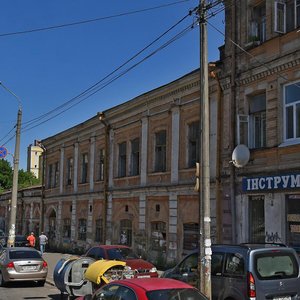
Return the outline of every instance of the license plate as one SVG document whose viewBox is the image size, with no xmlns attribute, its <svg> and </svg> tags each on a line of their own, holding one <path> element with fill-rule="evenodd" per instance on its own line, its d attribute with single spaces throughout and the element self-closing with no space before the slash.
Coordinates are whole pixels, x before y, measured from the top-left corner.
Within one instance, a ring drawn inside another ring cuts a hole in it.
<svg viewBox="0 0 300 300">
<path fill-rule="evenodd" d="M 35 271 L 37 269 L 36 266 L 23 266 L 22 270 L 25 271 Z"/>
<path fill-rule="evenodd" d="M 291 296 L 285 296 L 283 297 L 274 297 L 273 300 L 291 300 Z"/>
<path fill-rule="evenodd" d="M 138 275 L 137 278 L 149 278 L 152 276 L 148 275 Z"/>
</svg>

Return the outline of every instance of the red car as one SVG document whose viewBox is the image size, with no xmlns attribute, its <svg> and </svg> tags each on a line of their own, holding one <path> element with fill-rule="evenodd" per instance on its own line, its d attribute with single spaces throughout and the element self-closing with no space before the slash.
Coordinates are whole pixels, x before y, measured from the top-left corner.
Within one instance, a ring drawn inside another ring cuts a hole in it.
<svg viewBox="0 0 300 300">
<path fill-rule="evenodd" d="M 111 299 L 134 300 L 205 300 L 209 300 L 196 289 L 185 283 L 177 280 L 164 278 L 145 278 L 139 279 L 135 278 L 133 279 L 129 279 L 114 281 L 109 283 L 98 290 L 92 295 L 88 295 L 77 298 L 77 300 L 100 300 Z"/>
<path fill-rule="evenodd" d="M 123 245 L 101 245 L 90 248 L 84 256 L 90 257 L 98 260 L 102 259 L 113 260 L 117 260 L 126 262 L 126 266 L 131 268 L 131 270 L 135 271 L 135 277 L 140 278 L 147 278 L 158 277 L 157 269 L 153 264 L 142 259 L 136 255 L 130 247 Z"/>
</svg>

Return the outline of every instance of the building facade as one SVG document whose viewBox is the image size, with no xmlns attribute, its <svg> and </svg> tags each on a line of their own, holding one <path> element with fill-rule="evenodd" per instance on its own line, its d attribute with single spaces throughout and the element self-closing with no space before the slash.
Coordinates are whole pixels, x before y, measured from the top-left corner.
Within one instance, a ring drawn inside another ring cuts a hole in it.
<svg viewBox="0 0 300 300">
<path fill-rule="evenodd" d="M 230 74 L 231 92 L 224 91 L 224 103 L 228 102 L 232 109 L 231 120 L 234 130 L 231 134 L 235 144 L 244 144 L 248 146 L 251 154 L 249 163 L 243 168 L 232 170 L 231 196 L 234 202 L 232 208 L 235 227 L 235 241 L 240 242 L 283 242 L 296 248 L 300 248 L 300 32 L 300 5 L 299 1 L 290 0 L 286 1 L 258 1 L 236 1 L 235 6 L 228 6 L 226 11 L 227 15 L 224 72 Z M 224 193 L 227 182 L 223 179 Z M 228 129 L 228 135 L 232 132 Z"/>
</svg>

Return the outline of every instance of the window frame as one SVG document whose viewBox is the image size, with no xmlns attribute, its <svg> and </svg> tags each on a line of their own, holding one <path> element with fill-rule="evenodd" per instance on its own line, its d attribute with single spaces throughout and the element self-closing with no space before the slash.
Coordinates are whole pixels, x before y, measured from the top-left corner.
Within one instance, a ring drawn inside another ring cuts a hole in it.
<svg viewBox="0 0 300 300">
<path fill-rule="evenodd" d="M 199 140 L 200 132 L 199 134 L 200 127 L 199 120 L 195 121 L 188 124 L 188 135 L 187 133 L 188 139 L 187 141 L 188 145 L 188 160 L 187 165 L 188 163 L 188 168 L 194 168 L 199 160 L 200 143 Z M 195 153 L 195 155 L 192 154 Z"/>
<path fill-rule="evenodd" d="M 157 172 L 166 172 L 166 166 L 167 162 L 166 161 L 167 141 L 167 131 L 165 130 L 162 130 L 155 132 L 155 156 L 154 171 Z"/>
<path fill-rule="evenodd" d="M 78 219 L 78 240 L 86 241 L 84 240 L 86 240 L 87 232 L 87 219 L 83 218 L 79 218 L 81 219 Z"/>
<path fill-rule="evenodd" d="M 126 173 L 127 167 L 127 142 L 125 141 L 118 144 L 118 176 L 119 178 L 126 177 L 127 171 Z"/>
<path fill-rule="evenodd" d="M 138 138 L 134 138 L 136 139 L 131 140 L 131 152 L 130 171 L 130 175 L 132 176 L 136 176 L 140 174 L 140 139 Z"/>
<path fill-rule="evenodd" d="M 88 182 L 88 153 L 83 153 L 81 157 L 82 161 L 81 162 L 81 183 L 83 184 Z"/>
<path fill-rule="evenodd" d="M 73 157 L 69 157 L 67 160 L 67 185 L 72 185 L 73 179 L 73 173 L 74 161 Z"/>
</svg>

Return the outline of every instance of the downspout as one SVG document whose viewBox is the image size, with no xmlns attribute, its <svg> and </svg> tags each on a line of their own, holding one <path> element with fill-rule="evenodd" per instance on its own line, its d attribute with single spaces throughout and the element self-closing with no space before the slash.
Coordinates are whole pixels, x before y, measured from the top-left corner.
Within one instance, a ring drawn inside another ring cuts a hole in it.
<svg viewBox="0 0 300 300">
<path fill-rule="evenodd" d="M 231 107 L 230 105 L 231 111 L 231 121 L 230 144 L 230 153 L 232 153 L 235 147 L 236 141 L 236 136 L 235 132 L 236 126 L 236 103 L 235 105 L 236 97 L 236 85 L 235 81 L 236 77 L 236 48 L 232 43 L 231 54 Z M 236 209 L 235 196 L 236 192 L 235 187 L 235 167 L 231 162 L 230 167 L 230 190 L 231 208 L 232 230 L 232 243 L 235 244 L 236 242 Z M 236 6 L 232 4 L 231 11 L 231 26 L 232 30 L 231 34 L 232 36 L 232 40 L 235 41 L 236 39 Z"/>
<path fill-rule="evenodd" d="M 221 243 L 223 238 L 223 214 L 222 216 L 223 208 L 223 204 L 221 196 L 221 144 L 222 138 L 221 133 L 223 118 L 222 119 L 223 105 L 222 101 L 223 95 L 222 89 L 219 78 L 216 72 L 212 70 L 209 75 L 217 81 L 217 129 L 216 138 L 217 136 L 216 145 L 216 184 L 215 188 L 216 192 L 216 215 L 217 237 L 217 243 Z M 210 64 L 211 67 L 215 67 L 215 64 Z"/>
<path fill-rule="evenodd" d="M 109 139 L 110 125 L 106 122 L 104 113 L 102 112 L 98 113 L 98 115 L 100 122 L 104 125 L 105 131 L 105 135 L 104 164 L 104 168 L 103 181 L 104 179 L 103 188 L 103 194 L 104 198 L 103 209 L 103 239 L 104 243 L 106 243 L 107 233 L 107 222 L 108 202 L 108 182 L 109 176 L 108 171 L 109 173 L 109 166 L 108 168 L 109 162 Z"/>
</svg>

